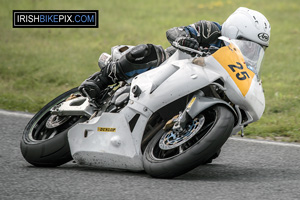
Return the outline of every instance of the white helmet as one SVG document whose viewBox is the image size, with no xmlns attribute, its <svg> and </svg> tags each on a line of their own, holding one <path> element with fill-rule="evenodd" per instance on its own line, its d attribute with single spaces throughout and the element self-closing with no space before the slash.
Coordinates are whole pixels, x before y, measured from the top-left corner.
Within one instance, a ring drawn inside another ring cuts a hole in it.
<svg viewBox="0 0 300 200">
<path fill-rule="evenodd" d="M 249 9 L 244 7 L 239 7 L 234 13 L 230 15 L 224 23 L 223 23 L 221 32 L 223 36 L 225 36 L 231 39 L 238 39 L 243 38 L 257 43 L 263 46 L 269 46 L 270 36 L 270 32 L 271 28 L 270 24 L 264 15 L 257 11 Z"/>
</svg>

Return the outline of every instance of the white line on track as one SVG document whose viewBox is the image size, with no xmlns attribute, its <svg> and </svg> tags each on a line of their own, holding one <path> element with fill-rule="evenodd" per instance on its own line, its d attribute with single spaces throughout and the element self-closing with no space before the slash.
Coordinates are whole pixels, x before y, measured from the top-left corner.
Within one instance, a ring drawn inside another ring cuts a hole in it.
<svg viewBox="0 0 300 200">
<path fill-rule="evenodd" d="M 243 138 L 239 138 L 235 136 L 228 138 L 231 140 L 245 142 L 257 143 L 269 145 L 274 145 L 290 147 L 296 147 L 300 148 L 300 144 L 290 143 L 278 142 L 272 141 L 268 141 L 253 139 Z M 34 116 L 33 114 L 29 114 L 20 112 L 16 112 L 10 111 L 0 110 L 0 115 L 12 116 L 28 118 L 32 118 Z"/>
<path fill-rule="evenodd" d="M 10 111 L 0 110 L 0 115 L 12 116 L 21 117 L 27 118 L 31 118 L 35 115 L 32 114 L 29 114 L 20 112 L 16 112 Z"/>
<path fill-rule="evenodd" d="M 296 147 L 300 148 L 300 144 L 290 143 L 281 142 L 271 141 L 259 140 L 255 139 L 243 138 L 233 137 L 228 138 L 231 140 L 244 142 L 257 143 L 269 145 L 273 145 L 289 147 Z"/>
</svg>

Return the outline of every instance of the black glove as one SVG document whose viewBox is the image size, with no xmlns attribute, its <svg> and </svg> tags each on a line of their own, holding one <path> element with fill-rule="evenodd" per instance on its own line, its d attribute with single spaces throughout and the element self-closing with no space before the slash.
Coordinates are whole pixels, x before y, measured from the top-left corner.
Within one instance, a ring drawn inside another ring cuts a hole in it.
<svg viewBox="0 0 300 200">
<path fill-rule="evenodd" d="M 188 37 L 179 37 L 174 41 L 178 42 L 179 45 L 191 48 L 195 50 L 199 50 L 200 46 L 199 48 L 199 44 L 196 39 Z M 187 53 L 191 53 L 192 52 L 185 50 L 181 50 Z"/>
<path fill-rule="evenodd" d="M 178 42 L 179 45 L 191 48 L 197 50 L 199 50 L 199 44 L 196 39 L 188 37 L 180 37 L 178 38 L 174 41 Z"/>
</svg>

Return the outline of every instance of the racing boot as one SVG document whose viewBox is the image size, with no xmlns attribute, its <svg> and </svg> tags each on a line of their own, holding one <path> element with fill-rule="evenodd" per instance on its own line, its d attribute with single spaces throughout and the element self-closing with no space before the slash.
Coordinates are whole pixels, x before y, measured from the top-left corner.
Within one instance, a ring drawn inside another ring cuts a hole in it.
<svg viewBox="0 0 300 200">
<path fill-rule="evenodd" d="M 106 66 L 102 68 L 100 72 L 97 72 L 84 81 L 78 88 L 80 92 L 83 96 L 89 96 L 91 100 L 98 102 L 101 98 L 103 94 L 103 90 L 109 85 L 122 81 L 126 80 L 146 71 L 156 67 L 166 60 L 166 54 L 162 47 L 150 44 L 142 44 L 132 48 L 128 53 L 124 55 L 118 60 L 114 61 L 110 61 Z"/>
<path fill-rule="evenodd" d="M 78 89 L 81 94 L 86 97 L 87 96 L 92 100 L 98 103 L 98 104 L 101 102 L 99 102 L 103 95 L 103 91 L 107 88 L 108 85 L 111 85 L 119 81 L 119 80 L 114 72 L 116 63 L 114 62 L 110 62 L 109 64 L 100 71 L 95 73 L 92 75 L 81 84 Z"/>
</svg>

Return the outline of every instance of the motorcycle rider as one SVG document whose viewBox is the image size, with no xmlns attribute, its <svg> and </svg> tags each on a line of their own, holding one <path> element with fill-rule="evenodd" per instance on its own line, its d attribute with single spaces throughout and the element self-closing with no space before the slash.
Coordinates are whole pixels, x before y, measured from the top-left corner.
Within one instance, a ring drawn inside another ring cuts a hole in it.
<svg viewBox="0 0 300 200">
<path fill-rule="evenodd" d="M 234 13 L 229 16 L 222 26 L 216 22 L 202 20 L 187 26 L 176 27 L 169 29 L 166 33 L 167 38 L 171 45 L 175 41 L 184 46 L 198 50 L 201 45 L 203 48 L 212 46 L 219 47 L 223 45 L 222 41 L 217 38 L 222 35 L 232 39 L 243 39 L 255 42 L 266 48 L 269 44 L 271 27 L 268 21 L 264 15 L 257 11 L 243 7 L 239 7 Z M 148 70 L 155 68 L 161 64 L 177 50 L 173 46 L 169 47 L 165 50 L 160 46 L 152 44 L 141 44 L 134 47 L 127 53 L 118 60 L 109 62 L 100 72 L 97 72 L 92 75 L 81 84 L 78 89 L 83 96 L 87 95 L 96 102 L 102 96 L 102 92 L 106 87 L 119 81 L 123 81 L 135 76 Z"/>
</svg>

